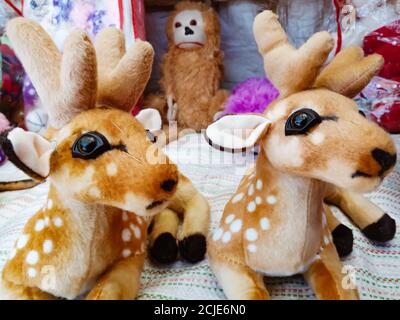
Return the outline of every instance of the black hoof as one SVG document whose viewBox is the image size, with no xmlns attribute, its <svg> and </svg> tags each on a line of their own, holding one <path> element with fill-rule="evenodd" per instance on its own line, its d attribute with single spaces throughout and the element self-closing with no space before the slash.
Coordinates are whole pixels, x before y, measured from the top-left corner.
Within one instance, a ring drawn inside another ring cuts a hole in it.
<svg viewBox="0 0 400 320">
<path fill-rule="evenodd" d="M 178 248 L 176 240 L 171 233 L 161 233 L 154 242 L 150 249 L 150 256 L 157 262 L 163 264 L 168 264 L 176 261 L 178 253 Z"/>
<path fill-rule="evenodd" d="M 185 238 L 179 242 L 179 248 L 182 259 L 183 258 L 189 262 L 194 263 L 198 262 L 204 259 L 206 251 L 206 239 L 204 235 L 200 234 L 195 234 Z"/>
<path fill-rule="evenodd" d="M 375 241 L 384 242 L 391 240 L 394 238 L 396 231 L 396 222 L 389 215 L 385 214 L 375 223 L 371 224 L 361 231 L 370 239 Z"/>
<path fill-rule="evenodd" d="M 348 255 L 352 252 L 353 246 L 353 234 L 351 229 L 346 226 L 342 224 L 339 224 L 332 232 L 333 241 L 336 247 L 336 249 L 340 257 L 344 257 Z"/>
</svg>

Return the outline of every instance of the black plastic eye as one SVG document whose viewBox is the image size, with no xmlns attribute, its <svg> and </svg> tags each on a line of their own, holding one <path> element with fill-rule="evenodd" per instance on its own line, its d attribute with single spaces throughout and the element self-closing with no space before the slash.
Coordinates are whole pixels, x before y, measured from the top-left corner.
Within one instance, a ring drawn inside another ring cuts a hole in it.
<svg viewBox="0 0 400 320">
<path fill-rule="evenodd" d="M 197 21 L 193 19 L 193 20 L 190 21 L 190 25 L 192 26 L 196 26 L 197 25 Z"/>
<path fill-rule="evenodd" d="M 176 22 L 175 24 L 175 28 L 178 28 L 182 26 L 183 25 L 179 22 Z"/>
<path fill-rule="evenodd" d="M 151 131 L 147 130 L 146 129 L 147 136 L 150 141 L 150 142 L 155 143 L 157 142 L 157 138 Z"/>
<path fill-rule="evenodd" d="M 305 108 L 297 111 L 292 114 L 288 119 L 285 126 L 285 136 L 294 135 L 305 134 L 313 127 L 317 125 L 322 122 L 322 120 L 318 113 L 311 109 Z"/>
<path fill-rule="evenodd" d="M 360 115 L 363 115 L 361 116 L 366 117 L 365 113 L 361 110 L 359 110 Z"/>
<path fill-rule="evenodd" d="M 94 159 L 98 157 L 105 152 L 111 150 L 111 145 L 103 135 L 97 132 L 93 131 L 94 132 L 89 132 L 85 133 L 78 138 L 74 143 L 72 147 L 72 154 L 73 158 L 79 158 L 87 160 L 90 159 Z"/>
</svg>

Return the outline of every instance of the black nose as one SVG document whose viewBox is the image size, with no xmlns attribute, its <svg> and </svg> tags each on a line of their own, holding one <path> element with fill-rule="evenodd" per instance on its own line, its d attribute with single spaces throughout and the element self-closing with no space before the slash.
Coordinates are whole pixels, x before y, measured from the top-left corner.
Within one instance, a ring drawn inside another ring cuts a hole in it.
<svg viewBox="0 0 400 320">
<path fill-rule="evenodd" d="M 372 151 L 372 155 L 374 159 L 378 162 L 381 167 L 381 172 L 380 170 L 379 175 L 381 175 L 388 170 L 394 166 L 396 162 L 396 154 L 391 154 L 381 149 L 377 148 L 376 148 Z"/>
<path fill-rule="evenodd" d="M 161 183 L 161 187 L 164 191 L 171 192 L 177 183 L 177 181 L 176 180 L 168 179 Z"/>
<path fill-rule="evenodd" d="M 185 35 L 190 35 L 194 34 L 194 31 L 190 28 L 186 26 L 185 29 Z"/>
</svg>

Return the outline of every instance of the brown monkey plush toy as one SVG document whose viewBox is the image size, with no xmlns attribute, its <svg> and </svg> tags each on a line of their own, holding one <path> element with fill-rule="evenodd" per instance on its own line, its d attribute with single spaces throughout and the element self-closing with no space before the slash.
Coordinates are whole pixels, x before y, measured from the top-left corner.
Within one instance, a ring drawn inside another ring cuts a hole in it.
<svg viewBox="0 0 400 320">
<path fill-rule="evenodd" d="M 223 109 L 223 105 L 228 95 L 228 91 L 220 90 L 220 84 L 223 72 L 222 59 L 222 53 L 220 49 L 220 26 L 217 14 L 212 8 L 202 3 L 190 2 L 179 2 L 167 20 L 168 51 L 165 55 L 161 67 L 161 75 L 160 85 L 164 96 L 152 96 L 147 98 L 144 104 L 148 107 L 157 108 L 163 116 L 164 120 L 176 121 L 179 129 L 189 128 L 199 131 L 206 128 L 213 120 L 214 114 Z"/>
</svg>

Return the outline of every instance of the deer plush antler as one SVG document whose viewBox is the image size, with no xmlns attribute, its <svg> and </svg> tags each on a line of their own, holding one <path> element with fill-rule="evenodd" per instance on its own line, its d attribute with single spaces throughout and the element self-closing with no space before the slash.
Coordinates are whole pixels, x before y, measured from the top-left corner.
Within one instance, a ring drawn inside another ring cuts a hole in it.
<svg viewBox="0 0 400 320">
<path fill-rule="evenodd" d="M 132 47 L 124 54 L 121 48 L 114 60 L 115 69 L 108 75 L 104 74 L 105 61 L 112 56 L 98 55 L 101 62 L 99 91 L 97 95 L 97 74 L 96 51 L 87 36 L 80 32 L 73 32 L 66 41 L 63 56 L 59 53 L 50 38 L 38 24 L 22 17 L 8 22 L 7 31 L 17 54 L 32 80 L 50 115 L 53 127 L 47 134 L 48 140 L 36 134 L 26 132 L 18 128 L 10 131 L 1 137 L 2 144 L 10 160 L 27 174 L 37 180 L 49 179 L 50 187 L 46 203 L 26 224 L 2 272 L 1 297 L 24 299 L 74 298 L 90 290 L 87 299 L 133 299 L 137 293 L 145 256 L 148 223 L 156 213 L 164 212 L 169 205 L 190 215 L 187 224 L 195 220 L 198 209 L 203 216 L 208 217 L 208 205 L 186 178 L 180 177 L 177 169 L 149 139 L 146 129 L 160 129 L 161 121 L 159 114 L 149 109 L 142 112 L 135 118 L 125 111 L 118 109 L 128 110 L 141 94 L 150 73 L 153 53 L 150 44 L 140 42 Z M 103 50 L 107 47 L 105 35 L 111 35 L 109 44 L 120 43 L 120 33 L 108 30 L 101 34 L 98 43 Z M 207 228 L 207 219 L 186 228 L 188 236 Z M 188 239 L 185 248 L 187 253 L 199 258 L 199 253 L 191 251 L 193 242 Z M 117 82 L 108 92 L 105 86 L 111 79 Z M 176 192 L 183 189 L 191 191 L 175 199 Z M 148 150 L 153 150 L 157 156 L 148 158 Z M 205 240 L 200 253 L 204 255 L 205 245 Z"/>
<path fill-rule="evenodd" d="M 294 48 L 290 43 L 286 34 L 278 21 L 278 17 L 270 11 L 264 11 L 255 18 L 253 29 L 260 53 L 264 60 L 264 64 L 266 73 L 273 83 L 279 89 L 281 97 L 285 97 L 295 92 L 301 91 L 310 87 L 316 78 L 320 70 L 333 47 L 333 41 L 328 32 L 320 32 L 315 34 L 299 49 Z"/>
<path fill-rule="evenodd" d="M 257 16 L 254 23 L 254 33 L 260 52 L 264 59 L 267 74 L 280 91 L 280 97 L 269 106 L 265 114 L 249 114 L 226 116 L 208 127 L 206 134 L 211 143 L 229 150 L 240 150 L 260 144 L 260 153 L 255 166 L 250 170 L 240 183 L 235 193 L 225 207 L 220 224 L 208 242 L 208 255 L 211 266 L 228 298 L 239 299 L 267 299 L 269 295 L 262 280 L 263 275 L 274 276 L 288 276 L 302 272 L 319 299 L 358 299 L 358 294 L 355 285 L 345 281 L 341 263 L 330 233 L 337 223 L 324 201 L 326 197 L 343 208 L 361 215 L 361 201 L 349 196 L 347 190 L 362 192 L 374 190 L 392 169 L 396 161 L 396 150 L 392 139 L 384 130 L 361 115 L 355 102 L 348 97 L 361 90 L 379 68 L 382 60 L 377 56 L 362 58 L 359 49 L 347 49 L 321 72 L 322 67 L 332 47 L 332 41 L 328 33 L 318 33 L 297 50 L 288 43 L 287 38 L 275 15 L 268 10 Z"/>
<path fill-rule="evenodd" d="M 108 28 L 103 30 L 97 35 L 95 45 L 98 56 L 97 55 L 99 78 L 98 103 L 106 105 L 115 105 L 122 109 L 128 111 L 136 104 L 142 93 L 150 77 L 154 53 L 152 48 L 149 43 L 137 40 L 126 54 L 125 49 L 125 40 L 123 34 L 117 29 Z M 136 81 L 141 78 L 140 82 Z"/>
</svg>

